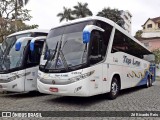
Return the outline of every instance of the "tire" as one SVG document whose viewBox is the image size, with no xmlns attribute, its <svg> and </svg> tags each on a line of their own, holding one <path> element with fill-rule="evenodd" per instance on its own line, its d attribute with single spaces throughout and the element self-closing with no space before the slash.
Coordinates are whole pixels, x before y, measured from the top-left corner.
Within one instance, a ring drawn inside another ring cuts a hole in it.
<svg viewBox="0 0 160 120">
<path fill-rule="evenodd" d="M 110 92 L 109 93 L 108 95 L 109 99 L 114 100 L 112 99 L 116 99 L 119 94 L 120 88 L 120 86 L 117 78 L 115 77 L 112 78 L 112 79 Z"/>
</svg>

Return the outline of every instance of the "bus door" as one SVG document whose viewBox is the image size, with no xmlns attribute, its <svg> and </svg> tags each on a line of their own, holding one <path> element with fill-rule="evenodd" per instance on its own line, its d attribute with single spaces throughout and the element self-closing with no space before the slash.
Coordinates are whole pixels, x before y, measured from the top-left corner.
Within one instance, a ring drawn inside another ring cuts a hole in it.
<svg viewBox="0 0 160 120">
<path fill-rule="evenodd" d="M 101 93 L 103 90 L 102 84 L 103 85 L 102 81 L 102 77 L 103 73 L 102 70 L 103 64 L 102 64 L 105 57 L 105 55 L 106 47 L 105 47 L 103 42 L 104 42 L 103 32 L 97 30 L 93 30 L 91 35 L 90 50 L 89 61 L 91 66 L 93 65 L 92 69 L 95 71 L 93 72 L 95 72 L 93 77 L 95 78 L 92 78 L 96 81 L 91 83 L 93 83 L 93 84 L 91 88 L 90 87 L 90 91 L 97 94 L 97 93 Z"/>
<path fill-rule="evenodd" d="M 108 43 L 110 36 L 111 30 L 112 32 L 112 27 L 107 24 L 103 22 L 97 21 L 96 25 L 88 25 L 85 27 L 83 31 L 89 31 L 85 33 L 87 34 L 88 32 L 91 33 L 91 37 L 90 35 L 88 36 L 84 34 L 83 38 L 83 42 L 86 43 L 88 42 L 86 41 L 90 41 L 89 44 L 89 63 L 91 67 L 92 65 L 91 69 L 94 70 L 93 78 L 92 82 L 93 81 L 91 86 L 90 89 L 91 94 L 94 94 L 103 93 L 104 90 L 103 90 L 105 86 L 104 85 L 104 81 L 107 73 L 106 72 L 107 71 L 104 67 L 105 67 L 105 59 Z M 89 38 L 90 38 L 90 40 L 86 39 Z M 104 75 L 103 77 L 105 71 L 105 78 Z M 103 67 L 104 69 L 104 71 L 103 72 Z M 106 81 L 105 82 L 106 84 Z"/>
<path fill-rule="evenodd" d="M 25 74 L 26 72 L 25 84 L 24 82 L 25 86 L 25 91 L 28 91 L 37 90 L 37 78 L 39 66 L 41 53 L 42 51 L 44 40 L 45 39 L 38 39 L 38 36 L 36 40 L 34 37 L 34 41 L 35 39 L 33 46 L 34 44 L 34 50 L 31 50 L 30 47 L 31 44 L 28 47 L 28 51 L 26 55 L 26 69 L 25 72 L 26 70 Z M 31 40 L 30 44 L 31 42 L 32 42 Z"/>
</svg>

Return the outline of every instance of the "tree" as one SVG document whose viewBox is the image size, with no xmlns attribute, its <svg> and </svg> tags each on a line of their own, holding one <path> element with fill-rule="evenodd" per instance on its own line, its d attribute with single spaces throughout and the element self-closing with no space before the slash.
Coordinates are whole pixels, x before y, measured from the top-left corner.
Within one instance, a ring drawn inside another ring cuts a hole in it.
<svg viewBox="0 0 160 120">
<path fill-rule="evenodd" d="M 63 12 L 58 13 L 57 16 L 58 17 L 60 17 L 60 22 L 64 20 L 68 21 L 69 20 L 78 19 L 76 18 L 81 18 L 89 16 L 92 16 L 92 12 L 90 11 L 88 7 L 88 3 L 83 3 L 85 4 L 78 2 L 78 5 L 77 5 L 73 7 L 75 9 L 73 10 L 69 8 L 63 7 Z"/>
<path fill-rule="evenodd" d="M 20 8 L 22 7 L 28 3 L 30 1 L 28 0 L 14 0 L 15 2 L 15 13 L 14 18 L 15 16 L 15 21 L 17 21 L 18 13 L 18 9 L 22 9 Z M 15 22 L 15 31 L 17 31 L 17 26 L 16 23 L 18 22 Z"/>
<path fill-rule="evenodd" d="M 152 51 L 154 53 L 155 57 L 155 63 L 158 64 L 160 63 L 160 49 L 156 49 Z"/>
<path fill-rule="evenodd" d="M 143 32 L 142 30 L 138 30 L 135 35 L 135 38 L 141 38 L 141 36 Z"/>
<path fill-rule="evenodd" d="M 81 18 L 89 16 L 92 16 L 93 15 L 91 11 L 90 11 L 88 7 L 88 3 L 83 3 L 85 4 L 78 2 L 78 5 L 74 6 L 73 15 L 75 15 L 76 18 Z"/>
<path fill-rule="evenodd" d="M 31 19 L 32 18 L 29 13 L 30 11 L 31 10 L 24 9 L 23 6 L 21 6 L 19 5 L 23 3 L 19 3 L 17 9 L 17 17 L 14 17 L 16 16 L 15 9 L 16 9 L 15 6 L 15 0 L 1 0 L 0 3 L 0 41 L 4 41 L 2 40 L 8 35 L 17 31 L 29 29 L 33 28 L 37 28 L 39 26 L 37 25 L 32 25 L 30 26 L 25 24 L 24 21 L 27 21 Z M 15 28 L 15 23 L 17 27 L 17 29 L 15 29 Z M 17 18 L 17 21 L 16 19 Z"/>
<path fill-rule="evenodd" d="M 17 20 L 16 23 L 18 32 L 19 31 L 23 31 L 24 30 L 31 29 L 38 28 L 38 25 L 27 25 L 21 20 Z M 8 33 L 9 32 L 10 33 L 14 33 L 15 31 L 14 27 L 15 23 L 15 21 L 12 21 L 10 24 Z"/>
<path fill-rule="evenodd" d="M 74 19 L 72 15 L 72 11 L 69 7 L 69 9 L 65 7 L 63 7 L 63 12 L 57 14 L 57 17 L 60 17 L 60 22 L 66 19 L 66 21 L 71 20 L 73 20 Z"/>
<path fill-rule="evenodd" d="M 97 16 L 99 16 L 107 18 L 115 22 L 121 26 L 122 28 L 124 24 L 124 21 L 122 17 L 121 16 L 121 12 L 117 9 L 112 9 L 109 7 L 107 8 L 103 8 L 102 11 L 98 12 Z"/>
<path fill-rule="evenodd" d="M 0 17 L 0 42 L 2 42 L 5 36 L 9 34 L 8 33 L 6 29 L 7 28 L 7 24 L 10 22 L 4 19 L 5 18 Z"/>
</svg>

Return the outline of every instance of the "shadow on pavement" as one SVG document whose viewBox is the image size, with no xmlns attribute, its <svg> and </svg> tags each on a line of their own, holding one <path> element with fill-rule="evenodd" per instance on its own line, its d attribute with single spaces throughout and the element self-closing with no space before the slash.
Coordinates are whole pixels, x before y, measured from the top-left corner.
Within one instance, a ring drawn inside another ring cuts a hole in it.
<svg viewBox="0 0 160 120">
<path fill-rule="evenodd" d="M 107 94 L 100 94 L 102 95 L 98 95 L 89 97 L 74 97 L 66 96 L 68 97 L 60 96 L 53 99 L 47 100 L 47 102 L 49 102 L 53 104 L 54 102 L 55 104 L 58 103 L 72 105 L 81 105 L 85 106 L 84 105 L 88 106 L 92 104 L 100 102 L 105 100 L 110 101 L 112 100 L 109 100 Z M 138 86 L 140 87 L 128 88 L 130 89 L 121 90 L 119 96 L 117 97 L 122 97 L 123 95 L 132 94 L 132 93 L 146 89 L 145 86 Z"/>
<path fill-rule="evenodd" d="M 135 92 L 140 91 L 146 89 L 148 89 L 144 86 L 137 86 L 139 87 L 135 87 L 126 89 L 120 91 L 120 95 L 118 96 L 121 96 L 134 93 Z M 153 86 L 152 85 L 152 87 L 153 87 Z"/>
<path fill-rule="evenodd" d="M 56 104 L 57 103 L 71 105 L 76 105 L 89 106 L 89 105 L 103 101 L 106 99 L 104 95 L 95 95 L 97 96 L 85 97 L 73 97 L 69 96 L 61 97 L 62 96 L 52 99 L 46 101 L 49 102 L 53 104 L 53 103 Z"/>
<path fill-rule="evenodd" d="M 16 98 L 14 99 L 21 98 L 29 98 L 34 97 L 45 96 L 49 94 L 44 94 L 37 91 L 31 91 L 33 92 L 23 93 L 14 93 L 10 92 L 7 94 L 2 94 L 4 95 L 0 97 L 11 98 Z"/>
<path fill-rule="evenodd" d="M 98 103 L 105 100 L 105 101 L 107 100 L 108 101 L 112 101 L 108 99 L 107 94 L 103 94 L 101 95 L 97 95 L 89 97 L 76 97 L 60 96 L 50 95 L 50 96 L 49 100 L 48 98 L 44 101 L 45 103 L 45 101 L 50 103 L 53 104 L 59 103 L 59 104 L 76 105 L 81 105 L 86 106 L 84 105 L 88 106 L 93 104 Z M 40 93 L 37 91 L 32 91 L 34 92 L 24 93 L 12 93 L 4 94 L 1 96 L 0 97 L 10 98 L 15 99 L 27 98 L 38 97 L 47 96 L 50 94 L 46 94 Z M 132 94 L 132 93 L 146 89 L 144 86 L 139 86 L 141 87 L 136 87 L 123 90 L 121 90 L 119 96 L 117 97 L 122 97 L 123 95 Z M 152 87 L 154 87 L 153 85 Z"/>
</svg>

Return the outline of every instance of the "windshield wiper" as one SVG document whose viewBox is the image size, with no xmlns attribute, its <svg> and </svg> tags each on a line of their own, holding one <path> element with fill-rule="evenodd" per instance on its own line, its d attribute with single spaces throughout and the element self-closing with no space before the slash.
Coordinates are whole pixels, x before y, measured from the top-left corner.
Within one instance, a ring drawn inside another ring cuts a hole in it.
<svg viewBox="0 0 160 120">
<path fill-rule="evenodd" d="M 85 59 L 88 59 L 86 58 L 88 56 L 86 55 L 87 54 L 87 44 L 85 45 L 85 48 L 83 52 L 83 55 L 82 55 L 82 63 L 84 63 L 84 57 Z M 86 57 L 85 56 L 86 56 Z"/>
<path fill-rule="evenodd" d="M 52 57 L 48 60 L 47 61 L 45 67 L 51 62 L 52 62 L 50 67 L 51 69 L 53 65 L 54 63 L 54 66 L 55 70 L 59 59 L 59 55 L 63 63 L 65 69 L 68 70 L 68 66 L 65 58 L 63 53 L 61 49 L 62 43 L 62 41 L 59 42 L 61 43 L 57 42 L 56 47 L 54 51 L 55 51 L 53 55 L 50 56 Z"/>
<path fill-rule="evenodd" d="M 66 60 L 62 51 L 63 47 L 61 50 L 62 45 L 62 41 L 61 41 L 59 50 L 61 59 L 62 59 L 63 63 L 65 69 L 68 70 L 68 65 Z M 66 41 L 64 45 L 68 42 Z M 57 58 L 58 60 L 58 57 Z M 57 61 L 56 62 L 57 64 Z"/>
<path fill-rule="evenodd" d="M 53 51 L 54 51 L 54 52 L 51 58 L 49 58 L 51 59 L 47 61 L 52 61 L 54 59 L 57 52 L 58 44 L 60 42 L 57 42 L 56 47 Z M 49 52 L 49 54 L 50 54 L 50 53 Z"/>
<path fill-rule="evenodd" d="M 63 50 L 58 51 L 60 52 L 60 56 L 63 62 L 65 69 L 68 70 L 69 68 L 66 60 L 62 51 Z"/>
<path fill-rule="evenodd" d="M 53 60 L 55 57 L 58 50 L 57 51 L 59 41 L 57 41 L 56 46 L 56 47 L 53 51 L 55 52 L 51 55 L 50 53 L 51 49 L 45 51 L 48 52 L 49 50 L 49 59 L 47 55 L 47 61 L 44 67 L 45 69 L 48 65 L 49 63 L 50 65 L 51 60 L 53 63 Z M 52 67 L 51 65 L 50 68 Z M 46 45 L 47 45 L 47 44 L 46 43 Z M 46 54 L 46 53 L 45 52 L 45 54 Z"/>
</svg>

